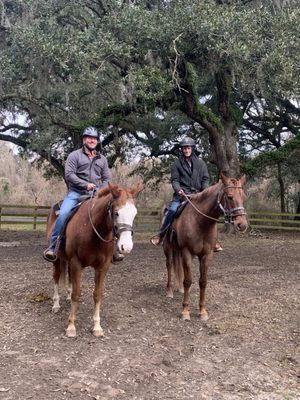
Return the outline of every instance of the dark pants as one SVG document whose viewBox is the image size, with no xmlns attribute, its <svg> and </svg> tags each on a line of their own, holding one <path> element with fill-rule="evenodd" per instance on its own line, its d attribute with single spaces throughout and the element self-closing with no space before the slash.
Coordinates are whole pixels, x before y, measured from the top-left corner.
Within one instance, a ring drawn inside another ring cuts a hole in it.
<svg viewBox="0 0 300 400">
<path fill-rule="evenodd" d="M 177 210 L 181 203 L 181 201 L 180 197 L 176 196 L 174 196 L 172 202 L 171 202 L 164 220 L 159 232 L 160 236 L 163 236 L 166 232 L 169 227 L 172 223 Z"/>
</svg>

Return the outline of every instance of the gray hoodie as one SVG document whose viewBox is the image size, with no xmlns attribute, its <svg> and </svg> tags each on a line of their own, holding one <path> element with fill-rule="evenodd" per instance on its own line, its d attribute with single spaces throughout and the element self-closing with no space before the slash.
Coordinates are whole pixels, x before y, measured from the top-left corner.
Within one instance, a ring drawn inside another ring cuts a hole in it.
<svg viewBox="0 0 300 400">
<path fill-rule="evenodd" d="M 65 178 L 67 182 L 69 190 L 73 190 L 82 194 L 87 194 L 87 183 L 94 183 L 98 189 L 107 185 L 111 177 L 111 176 L 106 157 L 98 153 L 94 158 L 90 159 L 85 151 L 85 147 L 70 153 L 66 161 L 65 168 Z"/>
</svg>

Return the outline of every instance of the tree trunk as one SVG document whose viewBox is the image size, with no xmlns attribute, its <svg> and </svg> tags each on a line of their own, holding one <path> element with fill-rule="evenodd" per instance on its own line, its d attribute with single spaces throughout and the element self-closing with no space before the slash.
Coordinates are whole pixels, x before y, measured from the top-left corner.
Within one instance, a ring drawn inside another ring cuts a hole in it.
<svg viewBox="0 0 300 400">
<path fill-rule="evenodd" d="M 298 203 L 296 211 L 296 214 L 300 214 L 300 189 L 298 192 Z M 296 216 L 295 219 L 296 220 L 300 220 L 300 216 Z M 298 181 L 298 184 L 300 184 L 300 181 Z"/>
<path fill-rule="evenodd" d="M 211 109 L 204 105 L 200 104 L 196 86 L 195 72 L 192 65 L 188 63 L 182 63 L 180 69 L 180 73 L 182 85 L 180 92 L 184 102 L 183 111 L 196 122 L 206 129 L 209 134 L 209 139 L 212 149 L 212 153 L 211 162 L 216 165 L 219 171 L 223 171 L 226 174 L 235 177 L 240 176 L 240 166 L 237 148 L 237 137 L 236 133 L 237 129 L 236 122 L 232 117 L 229 110 L 229 98 L 231 90 L 231 82 L 232 78 L 229 71 L 225 71 L 224 73 L 216 75 L 216 83 L 218 91 L 218 114 L 213 113 Z"/>
<path fill-rule="evenodd" d="M 279 163 L 278 162 L 277 167 L 278 172 L 277 177 L 280 189 L 280 204 L 281 212 L 284 213 L 286 212 L 285 199 L 285 187 L 284 182 L 282 176 L 281 164 Z"/>
</svg>

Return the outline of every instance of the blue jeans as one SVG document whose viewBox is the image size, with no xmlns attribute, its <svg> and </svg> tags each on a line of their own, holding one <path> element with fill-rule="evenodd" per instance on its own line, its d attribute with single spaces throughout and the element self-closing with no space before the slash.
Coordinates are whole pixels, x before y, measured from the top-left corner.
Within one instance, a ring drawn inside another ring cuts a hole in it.
<svg viewBox="0 0 300 400">
<path fill-rule="evenodd" d="M 176 196 L 174 196 L 173 199 L 168 208 L 168 210 L 162 225 L 160 229 L 160 234 L 161 236 L 165 234 L 168 228 L 171 224 L 172 223 L 177 210 L 181 203 L 181 201 L 180 197 Z"/>
<path fill-rule="evenodd" d="M 77 192 L 73 191 L 69 191 L 67 195 L 64 199 L 60 209 L 59 215 L 54 225 L 54 227 L 51 236 L 50 243 L 50 247 L 53 251 L 54 250 L 56 246 L 56 241 L 58 237 L 62 234 L 65 228 L 66 223 L 72 211 L 80 201 L 81 194 Z"/>
</svg>

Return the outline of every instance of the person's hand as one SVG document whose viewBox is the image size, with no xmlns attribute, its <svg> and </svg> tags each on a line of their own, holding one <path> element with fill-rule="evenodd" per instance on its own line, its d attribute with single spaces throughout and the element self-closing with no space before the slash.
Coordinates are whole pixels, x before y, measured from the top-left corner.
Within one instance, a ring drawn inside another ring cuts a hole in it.
<svg viewBox="0 0 300 400">
<path fill-rule="evenodd" d="M 92 183 L 88 183 L 87 186 L 87 191 L 90 191 L 96 188 L 96 185 Z"/>
<path fill-rule="evenodd" d="M 179 195 L 182 196 L 185 194 L 184 190 L 182 189 L 181 188 L 178 192 Z"/>
</svg>

